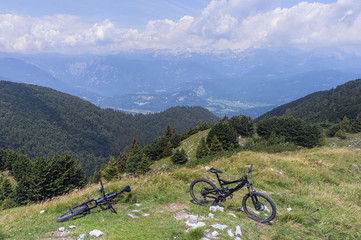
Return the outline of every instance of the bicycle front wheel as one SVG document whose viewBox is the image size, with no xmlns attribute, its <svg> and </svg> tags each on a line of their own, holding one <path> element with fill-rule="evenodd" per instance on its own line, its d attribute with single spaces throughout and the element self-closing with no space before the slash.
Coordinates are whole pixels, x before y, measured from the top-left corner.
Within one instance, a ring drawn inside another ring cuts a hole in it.
<svg viewBox="0 0 361 240">
<path fill-rule="evenodd" d="M 250 193 L 246 194 L 243 199 L 242 205 L 245 212 L 250 218 L 256 221 L 261 222 L 263 223 L 272 221 L 275 218 L 276 214 L 276 207 L 273 201 L 266 195 L 262 193 L 257 192 L 253 192 L 251 197 Z"/>
<path fill-rule="evenodd" d="M 203 179 L 201 178 L 193 181 L 190 186 L 190 194 L 197 204 L 204 206 L 206 206 L 211 203 L 215 201 L 217 197 L 217 188 L 212 182 L 207 179 Z"/>
<path fill-rule="evenodd" d="M 89 208 L 87 204 L 83 203 L 84 204 L 81 204 L 72 208 L 68 211 L 59 216 L 56 220 L 58 222 L 62 222 L 67 220 L 75 216 L 83 213 L 89 211 Z"/>
</svg>

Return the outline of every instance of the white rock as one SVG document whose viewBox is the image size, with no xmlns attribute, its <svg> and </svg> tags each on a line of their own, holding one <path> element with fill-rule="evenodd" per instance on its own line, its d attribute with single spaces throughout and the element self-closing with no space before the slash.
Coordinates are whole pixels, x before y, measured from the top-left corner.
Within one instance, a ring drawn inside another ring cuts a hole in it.
<svg viewBox="0 0 361 240">
<path fill-rule="evenodd" d="M 99 237 L 103 235 L 104 233 L 99 230 L 95 230 L 97 229 L 93 230 L 90 232 L 88 233 L 92 236 Z"/>
<path fill-rule="evenodd" d="M 216 231 L 213 231 L 211 234 L 211 236 L 215 238 L 216 237 L 220 234 Z"/>
<path fill-rule="evenodd" d="M 205 171 L 209 171 L 210 169 L 210 167 L 209 166 L 205 166 L 204 169 Z"/>
<path fill-rule="evenodd" d="M 233 234 L 231 229 L 230 228 L 227 232 L 230 237 L 234 237 L 234 234 Z"/>
<path fill-rule="evenodd" d="M 235 235 L 237 235 L 242 236 L 242 232 L 240 226 L 236 226 Z"/>
<path fill-rule="evenodd" d="M 291 210 L 292 212 L 292 208 L 288 207 L 290 208 L 285 209 L 290 212 Z"/>
<path fill-rule="evenodd" d="M 238 217 L 234 214 L 232 213 L 228 213 L 226 214 L 234 217 L 236 218 Z"/>
<path fill-rule="evenodd" d="M 188 221 L 193 224 L 197 224 L 198 222 L 198 215 L 189 215 L 188 217 Z"/>
<path fill-rule="evenodd" d="M 185 223 L 189 228 L 194 229 L 200 227 L 202 227 L 206 225 L 204 222 L 192 223 L 188 221 L 185 222 Z"/>
<path fill-rule="evenodd" d="M 132 210 L 132 212 L 140 212 L 140 210 Z"/>
<path fill-rule="evenodd" d="M 208 215 L 209 218 L 213 218 L 214 216 L 214 214 L 210 213 Z"/>
<path fill-rule="evenodd" d="M 80 234 L 77 240 L 81 240 L 85 238 L 86 234 Z"/>
<path fill-rule="evenodd" d="M 41 214 L 45 212 L 45 210 L 41 210 L 40 212 Z"/>
<path fill-rule="evenodd" d="M 138 203 L 136 203 L 136 204 L 134 205 L 138 207 L 142 205 Z"/>
<path fill-rule="evenodd" d="M 227 228 L 229 226 L 225 225 L 224 225 L 217 223 L 218 224 L 214 224 L 210 226 L 213 227 L 213 228 L 223 230 Z"/>
<path fill-rule="evenodd" d="M 141 215 L 145 217 L 150 216 L 150 214 L 144 213 Z"/>
<path fill-rule="evenodd" d="M 70 228 L 68 229 L 75 229 L 77 227 L 73 225 L 72 225 L 68 227 Z"/>
<path fill-rule="evenodd" d="M 239 237 L 237 237 L 233 240 L 243 240 Z"/>
<path fill-rule="evenodd" d="M 210 240 L 210 239 L 206 237 L 203 237 L 199 240 Z"/>
<path fill-rule="evenodd" d="M 213 212 L 219 211 L 224 212 L 224 208 L 220 206 L 216 205 L 218 206 L 210 206 L 209 210 Z"/>
<path fill-rule="evenodd" d="M 65 227 L 61 227 L 57 230 L 60 232 L 64 232 L 66 230 Z"/>
</svg>

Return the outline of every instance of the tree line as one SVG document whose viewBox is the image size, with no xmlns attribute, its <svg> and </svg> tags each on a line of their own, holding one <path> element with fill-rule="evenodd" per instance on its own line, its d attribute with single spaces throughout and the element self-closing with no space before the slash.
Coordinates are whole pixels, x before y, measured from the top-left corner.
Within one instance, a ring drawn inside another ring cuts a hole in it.
<svg viewBox="0 0 361 240">
<path fill-rule="evenodd" d="M 79 161 L 76 161 L 73 157 L 68 155 L 64 156 L 54 155 L 52 159 L 38 158 L 33 162 L 25 155 L 17 153 L 12 150 L 6 150 L 0 149 L 0 170 L 2 174 L 0 172 L 0 209 L 4 209 L 26 204 L 30 202 L 35 202 L 43 200 L 66 193 L 75 188 L 82 188 L 85 184 L 85 176 Z M 14 179 L 14 183 L 11 183 L 9 175 Z M 8 175 L 4 173 L 8 171 Z"/>
</svg>

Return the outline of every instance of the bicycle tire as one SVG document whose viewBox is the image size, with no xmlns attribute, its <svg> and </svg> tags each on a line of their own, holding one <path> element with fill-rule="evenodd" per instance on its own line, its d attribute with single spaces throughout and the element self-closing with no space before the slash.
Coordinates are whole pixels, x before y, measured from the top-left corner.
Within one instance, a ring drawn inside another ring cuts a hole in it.
<svg viewBox="0 0 361 240">
<path fill-rule="evenodd" d="M 192 197 L 196 202 L 198 204 L 202 206 L 206 206 L 210 203 L 215 201 L 217 197 L 218 193 L 217 188 L 214 183 L 207 179 L 200 178 L 193 181 L 190 186 L 190 193 Z M 198 194 L 200 194 L 200 197 L 197 197 Z"/>
<path fill-rule="evenodd" d="M 276 216 L 276 211 L 277 213 L 276 207 L 273 201 L 266 195 L 262 193 L 258 192 L 253 192 L 252 194 L 253 200 L 251 197 L 250 193 L 247 193 L 244 197 L 242 203 L 243 209 L 246 214 L 252 219 L 256 221 L 264 223 L 272 221 Z M 254 201 L 258 202 L 259 204 L 255 207 Z"/>
<path fill-rule="evenodd" d="M 82 203 L 82 204 L 76 206 L 72 208 L 68 211 L 60 215 L 56 220 L 58 222 L 62 222 L 67 220 L 75 216 L 83 213 L 89 211 L 89 208 L 87 204 L 86 203 Z"/>
</svg>

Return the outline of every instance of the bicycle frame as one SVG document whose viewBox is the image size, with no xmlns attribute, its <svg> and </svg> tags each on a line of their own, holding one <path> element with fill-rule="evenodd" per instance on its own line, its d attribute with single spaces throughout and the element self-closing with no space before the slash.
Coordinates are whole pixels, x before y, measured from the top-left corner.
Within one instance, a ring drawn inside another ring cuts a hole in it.
<svg viewBox="0 0 361 240">
<path fill-rule="evenodd" d="M 112 213 L 117 213 L 109 201 L 116 197 L 118 195 L 125 191 L 130 192 L 130 187 L 128 186 L 124 188 L 124 189 L 117 192 L 111 193 L 105 193 L 105 191 L 101 179 L 100 181 L 101 185 L 100 192 L 103 193 L 103 197 L 102 197 L 95 199 L 89 199 L 89 196 L 87 202 L 83 202 L 88 206 L 88 208 L 87 212 L 90 212 L 90 210 L 95 208 L 99 206 L 102 210 L 105 210 L 106 208 L 103 208 L 102 205 L 107 205 L 107 210 L 108 208 L 111 214 Z M 94 202 L 95 205 L 91 207 L 89 207 L 89 203 L 92 203 L 90 202 Z"/>
<path fill-rule="evenodd" d="M 248 173 L 239 179 L 232 181 L 227 181 L 220 178 L 217 171 L 213 172 L 216 174 L 220 187 L 218 190 L 223 194 L 224 194 L 225 199 L 227 197 L 232 197 L 232 194 L 237 191 L 241 189 L 246 185 L 248 190 L 251 195 L 254 190 L 253 188 L 253 184 L 248 180 L 248 174 L 252 173 L 252 169 L 253 163 L 250 168 Z M 240 182 L 239 183 L 236 187 L 228 189 L 228 188 L 224 186 L 232 184 Z"/>
</svg>

